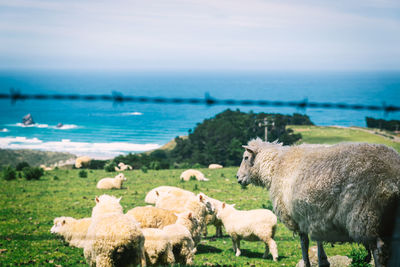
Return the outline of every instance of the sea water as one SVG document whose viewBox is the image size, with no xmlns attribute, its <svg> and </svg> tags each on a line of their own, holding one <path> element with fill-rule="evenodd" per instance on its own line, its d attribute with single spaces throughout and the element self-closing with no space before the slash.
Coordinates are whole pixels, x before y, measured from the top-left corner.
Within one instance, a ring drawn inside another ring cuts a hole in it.
<svg viewBox="0 0 400 267">
<path fill-rule="evenodd" d="M 353 110 L 312 108 L 300 109 L 285 107 L 233 106 L 218 105 L 214 106 L 181 104 L 125 103 L 121 104 L 101 101 L 79 101 L 29 100 L 13 103 L 9 100 L 0 100 L 0 148 L 18 149 L 23 148 L 70 152 L 79 155 L 88 155 L 99 158 L 109 158 L 122 153 L 139 152 L 158 148 L 177 136 L 185 135 L 199 123 L 228 108 L 235 110 L 287 114 L 298 113 L 307 114 L 316 125 L 366 126 L 365 117 L 392 119 L 400 119 L 400 112 L 386 114 L 380 111 Z M 135 96 L 190 98 L 204 98 L 206 93 L 217 99 L 293 101 L 325 102 L 370 105 L 400 105 L 400 72 L 204 72 L 138 72 L 116 71 L 3 71 L 0 74 L 0 93 L 9 93 L 11 88 L 27 94 L 35 93 L 50 94 L 111 94 L 114 90 L 124 95 Z M 22 117 L 29 113 L 34 117 L 35 125 L 28 127 L 22 126 Z M 63 128 L 56 127 L 57 123 L 63 123 Z"/>
</svg>

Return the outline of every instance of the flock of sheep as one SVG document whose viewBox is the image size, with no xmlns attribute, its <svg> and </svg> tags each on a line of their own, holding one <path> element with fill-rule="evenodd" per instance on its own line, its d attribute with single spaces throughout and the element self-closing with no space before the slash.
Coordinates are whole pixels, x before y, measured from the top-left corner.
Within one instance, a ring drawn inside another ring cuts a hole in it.
<svg viewBox="0 0 400 267">
<path fill-rule="evenodd" d="M 83 248 L 86 260 L 92 266 L 159 265 L 166 265 L 176 263 L 187 265 L 193 264 L 193 257 L 202 236 L 206 235 L 207 225 L 216 225 L 216 236 L 222 236 L 222 225 L 231 237 L 236 257 L 240 255 L 240 240 L 261 241 L 265 243 L 265 252 L 263 257 L 267 257 L 270 252 L 274 261 L 278 261 L 278 252 L 274 237 L 277 225 L 277 217 L 291 230 L 300 236 L 302 254 L 304 266 L 309 267 L 310 261 L 308 256 L 309 236 L 317 241 L 319 266 L 330 266 L 323 248 L 323 242 L 355 242 L 363 244 L 374 256 L 375 266 L 387 266 L 389 256 L 391 231 L 393 227 L 396 206 L 400 198 L 400 156 L 396 151 L 383 145 L 344 143 L 332 146 L 312 145 L 303 145 L 288 147 L 280 144 L 263 142 L 259 139 L 254 139 L 246 146 L 242 162 L 237 174 L 238 182 L 243 186 L 250 184 L 266 187 L 269 191 L 275 214 L 271 211 L 264 209 L 244 211 L 235 210 L 234 206 L 212 198 L 202 193 L 196 195 L 192 192 L 175 187 L 161 186 L 153 189 L 146 194 L 145 202 L 155 206 L 136 207 L 124 213 L 119 199 L 105 194 L 96 199 L 91 218 L 77 219 L 69 217 L 60 217 L 55 219 L 51 232 L 62 236 L 72 246 Z M 106 178 L 99 181 L 96 187 L 104 189 L 120 188 L 125 178 L 122 173 L 113 178 Z M 180 178 L 186 180 L 193 176 L 200 180 L 208 180 L 196 170 L 189 170 Z"/>
</svg>

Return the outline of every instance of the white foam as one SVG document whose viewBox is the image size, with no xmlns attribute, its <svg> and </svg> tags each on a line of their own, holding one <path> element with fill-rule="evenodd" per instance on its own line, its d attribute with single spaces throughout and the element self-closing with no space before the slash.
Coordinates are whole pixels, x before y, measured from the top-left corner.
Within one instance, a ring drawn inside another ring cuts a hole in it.
<svg viewBox="0 0 400 267">
<path fill-rule="evenodd" d="M 127 116 L 139 116 L 144 114 L 140 112 L 128 112 L 126 113 L 122 113 L 122 115 Z"/>
<path fill-rule="evenodd" d="M 29 127 L 44 128 L 49 128 L 49 125 L 47 124 L 40 124 L 36 123 L 34 124 L 26 125 L 22 123 L 17 123 L 14 125 L 21 127 Z"/>
<path fill-rule="evenodd" d="M 106 158 L 111 158 L 121 154 L 125 154 L 131 152 L 139 152 L 157 149 L 161 146 L 158 144 L 138 144 L 123 142 L 97 143 L 81 142 L 74 142 L 68 139 L 63 139 L 60 141 L 51 141 L 47 142 L 40 140 L 37 138 L 15 137 L 6 137 L 4 138 L 0 138 L 0 148 L 9 149 L 29 149 L 60 152 L 67 152 L 78 155 L 86 155 L 95 158 L 103 159 Z"/>
<path fill-rule="evenodd" d="M 53 126 L 51 128 L 62 130 L 65 130 L 78 128 L 78 126 L 74 124 L 67 124 L 63 125 L 61 127 Z"/>
<path fill-rule="evenodd" d="M 0 132 L 8 132 L 10 131 L 6 128 L 2 128 L 4 129 L 0 129 Z"/>
<path fill-rule="evenodd" d="M 22 123 L 16 123 L 9 126 L 16 126 L 25 128 L 28 127 L 44 128 L 48 128 L 62 130 L 66 130 L 79 128 L 79 126 L 74 124 L 67 124 L 63 125 L 60 127 L 58 127 L 55 125 L 52 126 L 47 124 L 41 124 L 37 123 L 29 125 L 25 125 Z"/>
</svg>

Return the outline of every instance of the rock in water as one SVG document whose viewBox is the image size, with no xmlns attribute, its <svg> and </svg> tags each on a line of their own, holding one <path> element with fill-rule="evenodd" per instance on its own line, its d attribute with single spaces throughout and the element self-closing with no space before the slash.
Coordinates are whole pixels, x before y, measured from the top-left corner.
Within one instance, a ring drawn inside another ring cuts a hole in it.
<svg viewBox="0 0 400 267">
<path fill-rule="evenodd" d="M 34 124 L 33 117 L 32 118 L 31 114 L 26 114 L 28 115 L 25 115 L 22 119 L 23 124 L 26 125 L 32 125 Z"/>
</svg>

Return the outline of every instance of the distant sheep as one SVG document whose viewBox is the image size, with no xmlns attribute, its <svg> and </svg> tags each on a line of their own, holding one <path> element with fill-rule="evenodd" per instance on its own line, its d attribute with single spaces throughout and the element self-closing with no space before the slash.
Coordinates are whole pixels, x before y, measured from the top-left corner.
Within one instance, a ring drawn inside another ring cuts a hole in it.
<svg viewBox="0 0 400 267">
<path fill-rule="evenodd" d="M 88 229 L 84 250 L 84 255 L 89 265 L 94 266 L 121 266 L 145 264 L 144 241 L 144 237 L 139 225 L 132 216 L 123 214 L 122 206 L 119 204 L 120 199 L 107 195 L 103 195 L 95 199 L 96 204 L 92 212 L 92 221 Z"/>
<path fill-rule="evenodd" d="M 195 243 L 192 237 L 190 229 L 196 229 L 198 224 L 197 219 L 193 217 L 191 212 L 187 211 L 178 215 L 178 218 L 175 224 L 169 225 L 163 228 L 164 231 L 167 235 L 171 243 L 173 250 L 175 261 L 177 263 L 185 265 L 193 265 L 193 257 L 196 252 Z"/>
<path fill-rule="evenodd" d="M 166 193 L 171 194 L 177 197 L 186 197 L 195 196 L 195 194 L 191 192 L 177 187 L 171 186 L 160 186 L 155 188 L 148 192 L 145 198 L 145 202 L 149 204 L 156 204 L 158 198 L 163 195 L 168 194 Z"/>
<path fill-rule="evenodd" d="M 77 219 L 70 217 L 58 217 L 54 219 L 54 224 L 50 231 L 53 234 L 57 234 L 63 236 L 64 240 L 72 246 L 82 248 L 84 247 L 86 235 L 89 227 L 91 223 L 91 218 Z"/>
<path fill-rule="evenodd" d="M 113 178 L 104 178 L 100 180 L 97 184 L 97 188 L 100 189 L 121 189 L 122 187 L 123 182 L 127 180 L 123 173 L 121 173 L 119 174 Z"/>
<path fill-rule="evenodd" d="M 233 247 L 236 256 L 240 256 L 241 252 L 240 249 L 240 240 L 253 241 L 261 241 L 265 243 L 265 251 L 263 257 L 265 259 L 268 255 L 268 251 L 270 251 L 275 262 L 278 258 L 278 253 L 277 246 L 273 238 L 275 234 L 277 223 L 277 217 L 270 210 L 264 209 L 260 209 L 244 211 L 236 210 L 233 205 L 229 205 L 223 202 L 222 205 L 216 208 L 218 219 L 222 220 L 224 227 L 232 239 Z"/>
<path fill-rule="evenodd" d="M 144 207 L 136 207 L 128 211 L 126 214 L 134 217 L 140 224 L 142 228 L 158 228 L 162 229 L 165 226 L 176 223 L 177 217 L 173 211 L 168 210 L 151 206 L 146 206 Z"/>
<path fill-rule="evenodd" d="M 125 163 L 121 162 L 118 164 L 118 168 L 117 166 L 115 167 L 115 171 L 119 172 L 122 171 L 131 170 L 133 169 L 132 166 L 124 164 Z"/>
<path fill-rule="evenodd" d="M 222 165 L 218 164 L 211 164 L 207 167 L 210 169 L 221 169 L 224 167 Z"/>
<path fill-rule="evenodd" d="M 192 177 L 199 181 L 209 181 L 209 179 L 204 176 L 204 174 L 197 170 L 192 169 L 188 169 L 181 174 L 180 179 L 185 181 L 189 181 L 191 178 Z"/>
<path fill-rule="evenodd" d="M 400 156 L 396 151 L 383 145 L 360 143 L 343 143 L 327 147 L 315 145 L 302 145 L 290 147 L 274 143 L 268 143 L 257 139 L 249 142 L 244 153 L 242 162 L 237 174 L 238 182 L 244 186 L 250 183 L 265 187 L 270 190 L 270 196 L 274 210 L 281 221 L 291 230 L 300 234 L 303 258 L 306 266 L 310 266 L 308 254 L 309 234 L 312 239 L 317 241 L 320 266 L 329 266 L 322 242 L 354 242 L 361 243 L 373 251 L 375 266 L 386 266 L 389 248 L 387 241 L 390 237 L 395 215 L 394 211 L 400 195 Z"/>
<path fill-rule="evenodd" d="M 86 156 L 81 156 L 83 157 L 78 157 L 75 161 L 75 167 L 78 168 L 84 167 L 88 165 L 90 163 L 91 159 L 90 157 Z"/>
<path fill-rule="evenodd" d="M 163 230 L 152 228 L 142 228 L 142 231 L 145 238 L 144 246 L 147 266 L 154 266 L 167 265 L 174 264 L 175 260 L 173 252 L 173 248 L 170 240 L 169 239 L 169 233 L 167 233 Z"/>
<path fill-rule="evenodd" d="M 46 165 L 42 164 L 43 165 L 38 166 L 45 171 L 50 171 L 54 169 L 51 167 L 47 167 Z"/>
</svg>

